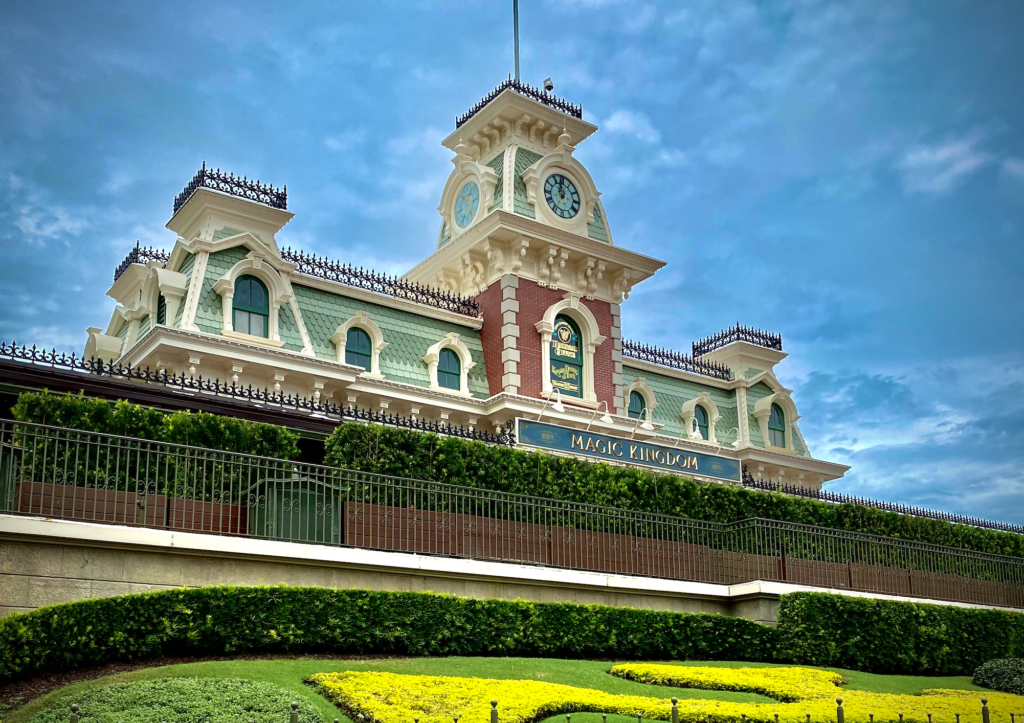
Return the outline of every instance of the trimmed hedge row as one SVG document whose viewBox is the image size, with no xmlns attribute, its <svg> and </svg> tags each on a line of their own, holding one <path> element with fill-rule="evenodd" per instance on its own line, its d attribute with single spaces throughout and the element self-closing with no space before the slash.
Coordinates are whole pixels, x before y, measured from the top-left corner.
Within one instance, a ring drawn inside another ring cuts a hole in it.
<svg viewBox="0 0 1024 723">
<path fill-rule="evenodd" d="M 273 587 L 209 587 L 173 590 L 62 604 L 0 619 L 0 681 L 44 670 L 63 670 L 166 655 L 207 655 L 249 652 L 328 652 L 342 654 L 388 653 L 421 656 L 525 656 L 575 658 L 772 660 L 775 654 L 777 631 L 744 619 L 704 614 L 688 614 L 588 605 L 469 599 L 437 594 Z"/>
<path fill-rule="evenodd" d="M 1002 658 L 988 661 L 980 666 L 975 672 L 972 682 L 976 685 L 1003 692 L 1024 696 L 1024 658 Z"/>
<path fill-rule="evenodd" d="M 122 400 L 112 404 L 102 399 L 86 397 L 82 394 L 57 395 L 44 390 L 40 392 L 22 392 L 12 410 L 15 420 L 194 446 L 289 460 L 298 457 L 298 434 L 284 427 L 202 412 L 195 413 L 187 411 L 168 413 Z"/>
<path fill-rule="evenodd" d="M 855 504 L 834 504 L 717 484 L 699 483 L 671 475 L 514 449 L 402 429 L 345 422 L 326 440 L 326 464 L 369 472 L 651 512 L 725 523 L 756 517 L 815 525 L 834 529 L 863 532 L 992 553 L 1024 557 L 1024 535 L 977 528 L 966 525 L 904 515 Z"/>
<path fill-rule="evenodd" d="M 970 675 L 980 664 L 992 659 L 1024 656 L 1024 614 L 1004 611 L 873 599 L 830 594 L 801 592 L 782 596 L 778 615 L 779 658 L 797 663 L 893 674 Z"/>
</svg>

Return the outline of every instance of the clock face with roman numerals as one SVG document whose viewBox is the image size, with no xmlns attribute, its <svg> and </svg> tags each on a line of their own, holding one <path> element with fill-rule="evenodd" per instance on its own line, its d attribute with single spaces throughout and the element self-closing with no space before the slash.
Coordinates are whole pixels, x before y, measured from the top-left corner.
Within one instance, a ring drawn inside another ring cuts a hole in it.
<svg viewBox="0 0 1024 723">
<path fill-rule="evenodd" d="M 545 198 L 550 208 L 555 214 L 564 219 L 574 218 L 578 214 L 580 207 L 580 195 L 572 181 L 560 174 L 554 174 L 548 177 L 544 185 Z"/>
</svg>

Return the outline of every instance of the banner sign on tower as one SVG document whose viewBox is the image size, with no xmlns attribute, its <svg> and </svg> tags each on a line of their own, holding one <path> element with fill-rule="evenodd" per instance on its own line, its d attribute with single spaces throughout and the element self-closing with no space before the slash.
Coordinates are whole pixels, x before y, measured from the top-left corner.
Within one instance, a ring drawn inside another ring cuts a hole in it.
<svg viewBox="0 0 1024 723">
<path fill-rule="evenodd" d="M 516 436 L 518 444 L 576 455 L 592 457 L 601 461 L 647 466 L 667 472 L 684 473 L 737 482 L 741 480 L 741 466 L 739 460 L 651 443 L 574 429 L 552 424 L 518 418 Z"/>
</svg>

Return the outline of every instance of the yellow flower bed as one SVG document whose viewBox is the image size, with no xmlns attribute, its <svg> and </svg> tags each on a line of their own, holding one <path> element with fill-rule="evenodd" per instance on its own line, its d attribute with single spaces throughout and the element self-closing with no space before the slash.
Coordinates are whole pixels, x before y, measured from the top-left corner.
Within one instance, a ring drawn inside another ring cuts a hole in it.
<svg viewBox="0 0 1024 723">
<path fill-rule="evenodd" d="M 643 683 L 698 689 L 739 691 L 759 693 L 778 700 L 792 702 L 830 695 L 834 698 L 842 693 L 835 687 L 841 685 L 842 677 L 836 673 L 796 667 L 760 668 L 720 668 L 679 666 L 648 664 L 622 664 L 611 667 L 610 674 Z"/>
<path fill-rule="evenodd" d="M 868 723 L 870 713 L 878 723 L 897 720 L 902 712 L 907 723 L 929 723 L 928 713 L 932 714 L 932 723 L 954 723 L 958 712 L 963 723 L 981 723 L 981 697 L 987 697 L 993 723 L 1008 722 L 1011 711 L 1024 719 L 1024 697 L 994 692 L 981 693 L 947 690 L 928 690 L 921 696 L 869 693 L 838 688 L 839 675 L 806 668 L 716 668 L 639 664 L 613 666 L 611 673 L 643 682 L 695 688 L 757 692 L 791 702 L 737 703 L 704 699 L 687 699 L 678 702 L 679 719 L 685 723 L 706 723 L 711 715 L 716 723 L 742 721 L 744 716 L 755 723 L 774 723 L 776 713 L 780 723 L 806 723 L 808 713 L 813 723 L 836 721 L 836 697 L 843 697 L 847 723 Z M 497 700 L 500 723 L 525 723 L 554 715 L 584 711 L 642 717 L 648 720 L 671 721 L 671 701 L 663 698 L 609 694 L 601 691 L 534 681 L 407 675 L 378 672 L 319 673 L 310 679 L 329 698 L 355 716 L 371 717 L 383 723 L 451 723 L 456 715 L 462 723 L 489 723 L 492 699 Z"/>
</svg>

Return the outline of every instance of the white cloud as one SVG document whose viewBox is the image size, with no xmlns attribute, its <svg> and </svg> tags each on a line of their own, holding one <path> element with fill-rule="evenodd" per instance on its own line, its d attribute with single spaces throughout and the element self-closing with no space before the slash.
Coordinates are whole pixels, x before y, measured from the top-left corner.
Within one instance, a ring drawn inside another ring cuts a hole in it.
<svg viewBox="0 0 1024 723">
<path fill-rule="evenodd" d="M 660 140 L 660 134 L 651 124 L 645 115 L 627 110 L 620 110 L 614 112 L 601 126 L 602 130 L 614 134 L 631 135 L 645 142 L 656 143 Z"/>
<path fill-rule="evenodd" d="M 330 150 L 337 151 L 346 151 L 362 144 L 366 137 L 367 133 L 365 129 L 358 129 L 344 132 L 325 138 L 324 143 Z"/>
<path fill-rule="evenodd" d="M 906 193 L 925 193 L 935 195 L 943 195 L 951 191 L 969 176 L 991 160 L 991 155 L 978 147 L 982 139 L 978 133 L 972 133 L 960 138 L 950 138 L 934 145 L 917 145 L 907 150 L 894 167 L 903 174 L 903 185 Z"/>
<path fill-rule="evenodd" d="M 1009 158 L 1003 161 L 1002 167 L 1003 173 L 1020 180 L 1024 181 L 1024 159 L 1016 158 Z"/>
</svg>

